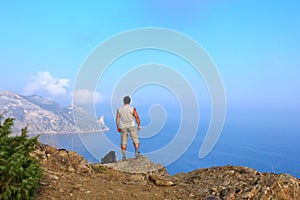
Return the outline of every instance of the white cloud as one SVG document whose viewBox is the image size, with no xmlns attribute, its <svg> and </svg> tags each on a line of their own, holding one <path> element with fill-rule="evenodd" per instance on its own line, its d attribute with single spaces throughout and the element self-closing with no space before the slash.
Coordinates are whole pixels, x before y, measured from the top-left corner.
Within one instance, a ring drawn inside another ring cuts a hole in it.
<svg viewBox="0 0 300 200">
<path fill-rule="evenodd" d="M 84 104 L 89 103 L 87 104 L 94 103 L 98 103 L 103 101 L 103 97 L 100 93 L 96 91 L 92 91 L 85 89 L 79 89 L 73 92 L 73 98 L 74 104 Z"/>
<path fill-rule="evenodd" d="M 67 93 L 67 89 L 69 86 L 70 80 L 68 79 L 61 79 L 54 77 L 49 73 L 51 72 L 39 72 L 36 74 L 31 76 L 31 80 L 30 83 L 28 83 L 24 90 L 25 94 L 34 94 L 35 92 L 42 91 L 46 91 L 50 93 L 52 95 L 63 95 Z"/>
</svg>

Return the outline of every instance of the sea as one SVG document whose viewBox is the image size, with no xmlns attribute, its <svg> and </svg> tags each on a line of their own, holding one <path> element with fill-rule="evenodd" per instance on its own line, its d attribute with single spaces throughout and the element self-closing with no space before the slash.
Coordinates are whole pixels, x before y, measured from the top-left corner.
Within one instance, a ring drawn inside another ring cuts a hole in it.
<svg viewBox="0 0 300 200">
<path fill-rule="evenodd" d="M 205 128 L 200 127 L 190 142 L 185 142 L 184 138 L 178 140 L 176 130 L 178 126 L 167 126 L 157 131 L 155 135 L 148 129 L 149 133 L 142 132 L 140 140 L 140 153 L 148 157 L 152 162 L 163 164 L 171 175 L 182 172 L 187 173 L 200 168 L 205 168 L 230 165 L 237 166 L 246 166 L 261 172 L 268 172 L 277 174 L 284 173 L 300 178 L 300 136 L 298 128 L 274 128 L 271 132 L 268 128 L 253 126 L 255 127 L 238 124 L 225 124 L 223 130 L 214 147 L 209 154 L 202 158 L 199 157 L 199 151 L 204 139 L 206 133 Z M 66 134 L 43 134 L 39 135 L 39 140 L 44 143 L 54 146 L 61 149 L 72 150 L 82 155 L 90 163 L 100 163 L 102 158 L 111 151 L 115 151 L 118 160 L 121 159 L 120 140 L 120 135 L 115 129 L 114 121 L 107 126 L 111 127 L 109 131 L 96 133 Z M 134 147 L 129 137 L 127 148 L 127 157 L 134 157 Z M 165 148 L 169 145 L 172 148 Z M 187 135 L 189 130 L 185 130 Z M 178 144 L 173 145 L 174 141 Z"/>
</svg>

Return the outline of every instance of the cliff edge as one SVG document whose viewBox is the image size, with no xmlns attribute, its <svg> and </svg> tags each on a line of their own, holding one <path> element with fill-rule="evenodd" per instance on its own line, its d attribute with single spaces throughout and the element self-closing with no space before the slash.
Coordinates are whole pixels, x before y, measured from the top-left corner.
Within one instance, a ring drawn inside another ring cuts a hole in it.
<svg viewBox="0 0 300 200">
<path fill-rule="evenodd" d="M 300 180 L 288 174 L 284 174 L 262 173 L 248 167 L 234 166 L 226 166 L 206 168 L 196 170 L 189 173 L 180 173 L 170 177 L 167 171 L 162 165 L 153 163 L 146 157 L 142 156 L 137 159 L 130 159 L 110 164 L 90 164 L 80 155 L 75 152 L 56 148 L 43 144 L 39 144 L 31 156 L 38 158 L 44 170 L 44 176 L 40 182 L 40 188 L 37 196 L 37 200 L 48 199 L 154 199 L 224 199 L 228 200 L 241 199 L 300 199 Z"/>
</svg>

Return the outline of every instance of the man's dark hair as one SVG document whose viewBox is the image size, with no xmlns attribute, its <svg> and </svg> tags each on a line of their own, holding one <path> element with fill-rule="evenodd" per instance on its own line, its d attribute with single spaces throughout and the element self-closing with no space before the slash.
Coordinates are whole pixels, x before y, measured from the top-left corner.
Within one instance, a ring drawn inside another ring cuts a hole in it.
<svg viewBox="0 0 300 200">
<path fill-rule="evenodd" d="M 131 100 L 129 96 L 125 96 L 123 99 L 124 104 L 129 104 Z"/>
</svg>

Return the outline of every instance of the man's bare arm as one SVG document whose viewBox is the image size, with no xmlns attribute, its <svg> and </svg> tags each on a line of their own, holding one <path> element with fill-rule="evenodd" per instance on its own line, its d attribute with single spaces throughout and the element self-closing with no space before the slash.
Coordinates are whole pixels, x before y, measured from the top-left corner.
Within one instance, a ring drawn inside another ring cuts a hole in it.
<svg viewBox="0 0 300 200">
<path fill-rule="evenodd" d="M 140 130 L 141 129 L 139 116 L 138 115 L 136 110 L 135 107 L 133 111 L 133 115 L 135 118 L 136 122 L 138 126 L 138 130 Z"/>
<path fill-rule="evenodd" d="M 116 124 L 117 128 L 119 128 L 120 120 L 120 115 L 118 110 L 117 109 L 116 118 Z"/>
</svg>

